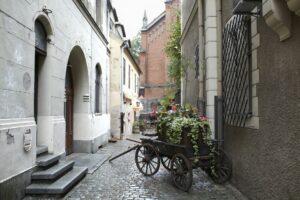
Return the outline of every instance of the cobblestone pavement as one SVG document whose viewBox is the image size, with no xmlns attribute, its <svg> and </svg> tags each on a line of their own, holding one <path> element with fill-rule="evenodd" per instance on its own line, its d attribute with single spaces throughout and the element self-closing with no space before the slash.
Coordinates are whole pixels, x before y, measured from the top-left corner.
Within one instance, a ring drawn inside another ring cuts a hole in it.
<svg viewBox="0 0 300 200">
<path fill-rule="evenodd" d="M 169 172 L 161 166 L 157 174 L 151 177 L 147 177 L 140 173 L 137 168 L 134 160 L 135 150 L 110 162 L 106 162 L 92 174 L 88 174 L 84 179 L 67 194 L 64 198 L 69 200 L 86 199 L 95 200 L 93 199 L 110 200 L 154 200 L 158 199 L 165 200 L 215 200 L 244 200 L 245 198 L 234 188 L 228 184 L 222 185 L 215 185 L 210 179 L 200 168 L 193 170 L 193 185 L 188 193 L 181 191 L 175 187 L 172 183 L 170 172 Z M 111 155 L 114 156 L 135 145 L 135 143 L 127 140 L 119 140 L 118 142 L 106 145 L 96 153 Z M 142 136 L 138 135 L 132 135 L 131 138 L 138 139 Z"/>
</svg>

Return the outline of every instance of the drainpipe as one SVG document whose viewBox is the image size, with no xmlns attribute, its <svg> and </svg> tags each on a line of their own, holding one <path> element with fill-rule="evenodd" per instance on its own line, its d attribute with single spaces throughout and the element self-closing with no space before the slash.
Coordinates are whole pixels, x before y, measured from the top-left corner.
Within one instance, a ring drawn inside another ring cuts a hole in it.
<svg viewBox="0 0 300 200">
<path fill-rule="evenodd" d="M 205 102 L 204 101 L 204 80 L 205 82 L 204 76 L 205 78 L 204 74 L 206 66 L 205 63 L 205 51 L 204 30 L 204 20 L 203 13 L 204 15 L 203 8 L 203 0 L 198 0 L 198 13 L 199 31 L 199 52 L 200 56 L 199 63 L 200 70 L 199 68 L 200 73 L 199 80 L 199 92 L 198 97 L 199 103 Z M 203 104 L 202 108 L 205 109 L 204 104 Z M 203 111 L 204 114 L 204 110 Z"/>
<path fill-rule="evenodd" d="M 218 43 L 217 47 L 217 51 L 218 57 L 217 55 L 218 62 L 217 67 L 219 72 L 218 75 L 218 81 L 221 83 L 217 85 L 220 87 L 217 94 L 220 96 L 222 95 L 222 29 L 222 6 L 221 0 L 216 0 L 217 18 L 217 39 Z"/>
<path fill-rule="evenodd" d="M 221 102 L 222 102 L 222 47 L 223 49 L 222 42 L 222 34 L 223 30 L 222 23 L 222 2 L 221 0 L 217 0 L 216 4 L 217 10 L 217 39 L 218 43 L 217 48 L 218 57 L 217 55 L 218 62 L 217 67 L 218 71 L 217 76 L 218 74 L 218 92 L 217 94 L 219 98 L 217 99 L 221 98 Z M 217 106 L 220 110 L 217 111 L 218 115 L 216 117 L 215 115 L 215 120 L 219 120 L 214 124 L 218 127 L 215 128 L 216 134 L 218 140 L 221 140 L 221 143 L 218 145 L 221 145 L 221 148 L 224 148 L 224 131 L 223 126 L 224 128 L 223 116 L 222 103 L 218 103 L 220 102 L 218 101 L 214 102 L 219 104 L 219 106 Z"/>
</svg>

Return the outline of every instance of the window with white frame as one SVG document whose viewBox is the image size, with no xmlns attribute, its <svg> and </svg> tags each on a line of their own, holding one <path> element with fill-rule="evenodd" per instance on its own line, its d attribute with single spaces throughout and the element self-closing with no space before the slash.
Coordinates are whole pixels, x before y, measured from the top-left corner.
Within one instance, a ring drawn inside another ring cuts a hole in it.
<svg viewBox="0 0 300 200">
<path fill-rule="evenodd" d="M 128 66 L 128 88 L 130 88 L 131 80 L 131 69 L 129 68 L 131 68 L 129 64 Z"/>
<path fill-rule="evenodd" d="M 127 84 L 126 83 L 126 61 L 123 57 L 123 85 Z"/>
<path fill-rule="evenodd" d="M 95 113 L 101 113 L 102 110 L 101 109 L 102 105 L 101 107 L 102 101 L 101 103 L 102 97 L 102 84 L 101 79 L 102 73 L 101 68 L 99 64 L 96 65 L 95 83 Z"/>
</svg>

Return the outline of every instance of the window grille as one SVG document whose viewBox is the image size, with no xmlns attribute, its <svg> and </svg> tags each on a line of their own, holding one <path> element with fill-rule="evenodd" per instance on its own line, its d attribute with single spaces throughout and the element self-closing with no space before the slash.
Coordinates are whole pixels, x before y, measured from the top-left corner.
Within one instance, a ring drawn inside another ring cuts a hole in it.
<svg viewBox="0 0 300 200">
<path fill-rule="evenodd" d="M 223 62 L 222 60 L 223 68 L 222 72 L 223 90 L 223 107 L 224 111 L 223 115 L 225 123 L 232 126 L 245 127 L 246 119 L 251 116 L 251 101 L 252 97 L 251 90 L 251 29 L 250 31 L 251 23 L 250 18 L 244 15 L 234 15 L 225 26 L 223 33 Z"/>
</svg>

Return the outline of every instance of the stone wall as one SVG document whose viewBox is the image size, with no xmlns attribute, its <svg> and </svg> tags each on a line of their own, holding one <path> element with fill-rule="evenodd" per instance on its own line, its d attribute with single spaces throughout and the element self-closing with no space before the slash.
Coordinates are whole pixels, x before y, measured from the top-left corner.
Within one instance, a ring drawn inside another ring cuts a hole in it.
<svg viewBox="0 0 300 200">
<path fill-rule="evenodd" d="M 256 66 L 259 73 L 252 73 L 252 79 L 257 83 L 253 94 L 258 98 L 257 105 L 253 107 L 259 118 L 259 126 L 255 126 L 251 128 L 242 128 L 225 126 L 225 148 L 233 162 L 233 170 L 232 183 L 243 193 L 251 199 L 256 199 L 260 200 L 269 199 L 275 200 L 292 199 L 297 199 L 300 195 L 299 182 L 300 172 L 298 167 L 300 160 L 299 156 L 300 150 L 299 137 L 300 125 L 300 109 L 299 105 L 300 93 L 300 59 L 299 55 L 300 45 L 300 17 L 291 12 L 292 32 L 292 37 L 281 43 L 279 37 L 266 23 L 262 17 L 257 18 L 257 22 L 252 23 L 252 30 L 257 31 L 258 37 L 252 41 L 257 50 L 253 55 L 255 68 Z M 224 25 L 230 17 L 232 12 L 232 1 L 227 0 L 223 2 L 223 17 Z"/>
</svg>

